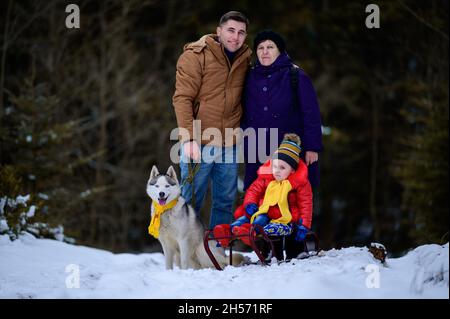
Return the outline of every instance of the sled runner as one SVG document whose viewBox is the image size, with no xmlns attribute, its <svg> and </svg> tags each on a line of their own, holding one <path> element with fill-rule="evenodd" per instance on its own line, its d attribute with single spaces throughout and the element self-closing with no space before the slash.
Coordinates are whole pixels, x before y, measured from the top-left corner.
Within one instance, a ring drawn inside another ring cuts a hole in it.
<svg viewBox="0 0 450 319">
<path fill-rule="evenodd" d="M 222 239 L 229 239 L 229 245 L 228 243 L 230 264 L 232 264 L 233 244 L 242 237 L 246 237 L 250 243 L 251 247 L 258 257 L 260 265 L 269 265 L 272 257 L 283 255 L 283 251 L 277 251 L 275 243 L 283 240 L 285 236 L 274 237 L 274 236 L 269 237 L 264 231 L 263 227 L 254 223 L 250 228 L 248 234 L 235 235 L 218 237 L 214 237 L 213 230 L 206 230 L 204 237 L 204 247 L 209 257 L 217 270 L 224 270 L 217 261 L 209 246 L 209 241 L 216 241 Z M 298 242 L 299 245 L 303 245 L 303 252 L 296 258 L 307 258 L 313 252 L 319 252 L 319 240 L 316 234 L 310 231 L 306 235 L 305 240 Z M 278 261 L 282 262 L 284 258 L 277 257 Z M 268 251 L 263 251 L 268 249 Z"/>
</svg>

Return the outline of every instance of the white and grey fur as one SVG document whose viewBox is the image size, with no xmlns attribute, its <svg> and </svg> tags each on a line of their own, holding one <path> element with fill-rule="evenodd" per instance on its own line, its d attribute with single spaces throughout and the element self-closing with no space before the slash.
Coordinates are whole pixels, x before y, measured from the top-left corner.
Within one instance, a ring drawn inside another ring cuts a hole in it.
<svg viewBox="0 0 450 319">
<path fill-rule="evenodd" d="M 152 200 L 164 205 L 177 198 L 178 202 L 175 206 L 162 214 L 158 240 L 159 240 L 162 246 L 165 257 L 166 269 L 173 269 L 174 262 L 180 269 L 194 268 L 192 269 L 210 268 L 214 267 L 204 247 L 203 240 L 205 229 L 201 221 L 191 206 L 187 204 L 181 194 L 180 186 L 174 169 L 171 165 L 166 174 L 160 174 L 156 166 L 153 166 L 151 171 L 146 190 L 148 195 Z M 209 241 L 209 247 L 222 268 L 229 264 L 229 257 L 226 256 L 225 251 L 222 247 L 216 247 L 216 241 Z M 241 264 L 243 260 L 243 256 L 239 254 L 233 253 L 233 265 L 237 265 Z M 152 217 L 154 213 L 154 209 L 152 204 Z"/>
</svg>

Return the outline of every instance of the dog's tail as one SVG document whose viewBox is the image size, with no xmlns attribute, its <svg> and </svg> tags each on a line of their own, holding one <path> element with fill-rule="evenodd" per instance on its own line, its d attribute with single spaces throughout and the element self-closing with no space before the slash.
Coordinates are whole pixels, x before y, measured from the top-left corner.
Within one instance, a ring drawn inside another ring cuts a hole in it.
<svg viewBox="0 0 450 319">
<path fill-rule="evenodd" d="M 233 252 L 232 259 L 232 265 L 235 266 L 241 266 L 248 262 L 249 260 L 249 258 L 239 253 Z M 229 258 L 228 259 L 229 261 Z"/>
<path fill-rule="evenodd" d="M 212 240 L 209 244 L 210 249 L 220 266 L 223 268 L 229 264 L 229 257 L 225 253 L 225 249 L 221 247 L 217 247 Z M 241 266 L 245 264 L 249 259 L 243 255 L 239 253 L 233 252 L 232 259 L 232 266 Z M 203 246 L 199 250 L 199 258 L 205 266 L 210 268 L 214 268 L 213 264 L 206 252 Z"/>
<path fill-rule="evenodd" d="M 245 262 L 248 261 L 248 258 L 241 254 L 236 252 L 233 252 L 232 257 L 232 266 L 240 266 L 244 265 Z M 225 255 L 225 253 L 223 253 L 223 256 L 221 253 L 220 257 L 222 261 L 225 265 L 229 265 L 230 260 L 229 256 Z"/>
</svg>

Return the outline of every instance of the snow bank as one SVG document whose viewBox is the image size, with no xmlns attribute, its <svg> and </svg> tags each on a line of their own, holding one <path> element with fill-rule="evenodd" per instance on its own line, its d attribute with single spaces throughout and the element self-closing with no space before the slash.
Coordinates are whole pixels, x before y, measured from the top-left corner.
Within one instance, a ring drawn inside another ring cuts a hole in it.
<svg viewBox="0 0 450 319">
<path fill-rule="evenodd" d="M 443 246 L 435 245 L 436 244 L 420 246 L 411 253 L 416 260 L 414 264 L 416 268 L 414 276 L 411 285 L 412 290 L 418 293 L 422 293 L 426 288 L 426 284 L 439 285 L 445 285 L 449 288 L 449 243 Z"/>
<path fill-rule="evenodd" d="M 211 269 L 196 270 L 165 270 L 162 253 L 142 254 L 116 254 L 106 251 L 87 247 L 71 245 L 53 240 L 43 239 L 35 239 L 31 234 L 14 241 L 10 241 L 8 236 L 0 236 L 0 298 L 162 298 L 214 299 L 219 298 L 270 299 L 285 298 L 289 299 L 306 298 L 449 298 L 448 281 L 448 256 L 449 246 L 429 245 L 419 247 L 400 258 L 386 260 L 384 265 L 374 258 L 365 247 L 351 247 L 338 250 L 334 249 L 324 252 L 322 257 L 315 256 L 302 260 L 268 266 L 251 265 L 239 268 L 228 267 L 222 272 Z M 252 260 L 256 260 L 256 255 L 248 254 Z"/>
</svg>

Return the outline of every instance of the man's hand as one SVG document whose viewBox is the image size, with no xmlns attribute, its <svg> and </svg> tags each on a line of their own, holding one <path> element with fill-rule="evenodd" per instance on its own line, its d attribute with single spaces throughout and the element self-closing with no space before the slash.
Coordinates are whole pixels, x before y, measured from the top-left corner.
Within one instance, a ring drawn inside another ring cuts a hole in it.
<svg viewBox="0 0 450 319">
<path fill-rule="evenodd" d="M 198 160 L 200 157 L 200 149 L 196 141 L 189 141 L 189 142 L 185 142 L 183 145 L 183 149 L 185 156 L 186 154 L 187 159 L 191 158 L 195 160 Z"/>
<path fill-rule="evenodd" d="M 313 163 L 317 161 L 318 161 L 318 153 L 316 152 L 310 151 L 306 151 L 305 157 L 305 161 L 308 166 Z"/>
</svg>

